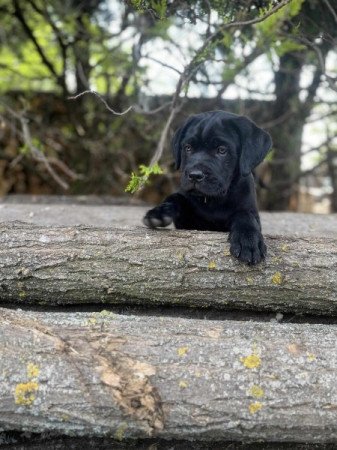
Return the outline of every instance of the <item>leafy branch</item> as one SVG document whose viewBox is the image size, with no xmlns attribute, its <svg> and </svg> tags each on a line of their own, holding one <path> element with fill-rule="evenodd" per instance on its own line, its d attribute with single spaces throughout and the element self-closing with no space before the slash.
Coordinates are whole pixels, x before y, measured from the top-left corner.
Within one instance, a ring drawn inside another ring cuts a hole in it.
<svg viewBox="0 0 337 450">
<path fill-rule="evenodd" d="M 129 192 L 133 194 L 138 191 L 144 186 L 149 183 L 149 179 L 151 175 L 158 175 L 164 173 L 160 166 L 157 163 L 151 166 L 139 165 L 139 175 L 133 172 L 132 172 L 130 180 L 124 192 Z"/>
</svg>

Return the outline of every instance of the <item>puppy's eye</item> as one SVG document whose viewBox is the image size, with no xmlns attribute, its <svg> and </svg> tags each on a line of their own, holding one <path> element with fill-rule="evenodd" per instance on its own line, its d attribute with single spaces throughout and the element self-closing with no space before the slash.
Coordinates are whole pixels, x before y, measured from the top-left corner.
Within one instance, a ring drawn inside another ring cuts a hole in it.
<svg viewBox="0 0 337 450">
<path fill-rule="evenodd" d="M 189 144 L 185 144 L 184 147 L 184 149 L 186 153 L 190 153 L 192 150 L 192 146 Z"/>
<path fill-rule="evenodd" d="M 222 155 L 226 154 L 228 150 L 226 146 L 219 146 L 217 149 L 217 153 Z"/>
</svg>

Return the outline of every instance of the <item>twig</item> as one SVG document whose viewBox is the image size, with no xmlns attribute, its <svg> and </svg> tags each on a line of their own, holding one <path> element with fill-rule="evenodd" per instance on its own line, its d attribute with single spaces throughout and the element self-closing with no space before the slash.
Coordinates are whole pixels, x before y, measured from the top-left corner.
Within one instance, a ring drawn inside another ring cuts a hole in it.
<svg viewBox="0 0 337 450">
<path fill-rule="evenodd" d="M 121 112 L 118 112 L 111 108 L 102 96 L 97 93 L 96 91 L 90 90 L 86 90 L 74 96 L 68 97 L 68 100 L 75 100 L 83 96 L 83 95 L 90 94 L 94 95 L 104 104 L 107 109 L 115 115 L 124 115 L 128 113 L 133 107 L 132 105 L 128 107 L 125 111 Z"/>
<path fill-rule="evenodd" d="M 42 162 L 53 179 L 65 190 L 69 189 L 69 185 L 64 180 L 60 178 L 57 174 L 52 168 L 48 160 L 45 156 L 37 147 L 33 145 L 31 138 L 29 129 L 27 123 L 27 119 L 23 117 L 18 117 L 21 124 L 23 135 L 24 140 L 26 145 L 30 148 L 32 154 L 36 160 Z"/>
<path fill-rule="evenodd" d="M 15 118 L 19 121 L 21 126 L 22 132 L 16 131 L 20 135 L 26 146 L 30 149 L 32 157 L 36 161 L 43 163 L 46 169 L 54 180 L 65 190 L 69 189 L 68 183 L 63 180 L 54 170 L 51 166 L 51 164 L 56 166 L 66 174 L 69 178 L 74 179 L 72 180 L 81 178 L 81 176 L 75 173 L 62 162 L 53 157 L 51 158 L 46 157 L 33 143 L 31 137 L 27 119 L 13 110 L 8 106 L 4 105 L 7 111 Z M 11 167 L 14 167 L 23 157 L 23 155 L 18 155 L 11 163 Z"/>
<path fill-rule="evenodd" d="M 148 55 L 143 55 L 143 58 L 147 59 L 161 65 L 162 66 L 174 71 L 180 75 L 183 73 L 177 69 L 173 66 L 155 58 Z"/>
<path fill-rule="evenodd" d="M 54 32 L 56 39 L 59 44 L 60 50 L 62 57 L 62 79 L 65 80 L 67 69 L 67 56 L 68 44 L 65 43 L 62 36 L 62 32 L 56 24 L 52 19 L 49 9 L 46 4 L 44 10 L 37 5 L 33 0 L 28 0 L 28 2 L 35 11 L 42 17 L 47 20 L 48 23 L 51 27 Z"/>
<path fill-rule="evenodd" d="M 13 0 L 14 11 L 13 14 L 18 20 L 21 24 L 26 34 L 33 44 L 41 59 L 43 63 L 48 69 L 55 79 L 57 83 L 61 85 L 61 86 L 66 92 L 65 79 L 60 76 L 57 72 L 56 68 L 47 56 L 44 51 L 42 47 L 39 43 L 33 31 L 28 24 L 24 15 L 22 8 L 21 8 L 18 0 Z"/>
<path fill-rule="evenodd" d="M 195 72 L 203 61 L 203 58 L 200 58 L 207 49 L 210 44 L 223 34 L 225 30 L 236 27 L 237 28 L 260 23 L 272 15 L 292 1 L 293 0 L 284 0 L 262 16 L 257 18 L 244 21 L 234 21 L 227 23 L 222 26 L 213 34 L 207 37 L 203 45 L 199 48 L 190 62 L 189 62 L 180 76 L 176 86 L 176 90 L 173 96 L 170 114 L 163 128 L 157 148 L 150 162 L 150 166 L 159 161 L 162 155 L 170 126 L 175 116 L 181 108 L 178 105 L 181 91 L 193 76 Z"/>
<path fill-rule="evenodd" d="M 147 111 L 141 108 L 137 105 L 133 105 L 133 110 L 137 113 L 143 114 L 146 115 L 152 115 L 157 113 L 163 110 L 172 104 L 171 100 L 170 102 L 166 102 L 162 105 L 157 108 L 150 110 Z"/>
<path fill-rule="evenodd" d="M 161 134 L 160 139 L 155 152 L 150 162 L 150 166 L 152 166 L 157 163 L 160 159 L 162 155 L 167 137 L 169 129 L 173 120 L 180 109 L 180 107 L 176 107 L 172 108 L 169 116 L 166 122 Z"/>
<path fill-rule="evenodd" d="M 268 129 L 272 128 L 283 123 L 287 120 L 288 120 L 291 115 L 293 114 L 291 110 L 287 110 L 287 111 L 278 117 L 276 118 L 261 124 L 261 128 Z"/>
<path fill-rule="evenodd" d="M 186 67 L 178 83 L 178 87 L 181 83 L 181 86 L 178 95 L 183 87 L 184 83 L 190 79 L 191 75 L 190 73 L 196 65 L 200 65 L 203 61 L 199 62 L 201 56 L 207 49 L 210 44 L 223 35 L 224 31 L 233 28 L 241 28 L 249 25 L 253 25 L 262 22 L 282 8 L 293 0 L 283 0 L 277 5 L 269 11 L 262 16 L 257 18 L 244 21 L 233 21 L 220 26 L 218 30 L 207 38 L 202 46 L 198 50 L 193 58 L 190 62 Z"/>
<path fill-rule="evenodd" d="M 205 0 L 205 2 L 207 6 L 208 11 L 207 14 L 207 29 L 205 35 L 208 37 L 210 35 L 211 25 L 211 11 L 212 13 L 211 5 L 209 1 L 210 0 Z"/>
<path fill-rule="evenodd" d="M 301 42 L 310 47 L 314 50 L 317 56 L 321 71 L 321 72 L 325 77 L 328 84 L 331 89 L 337 92 L 336 79 L 332 77 L 326 73 L 326 64 L 325 59 L 327 55 L 327 52 L 323 53 L 319 46 L 312 42 L 308 39 L 304 37 L 297 37 L 296 39 Z"/>
<path fill-rule="evenodd" d="M 335 10 L 333 8 L 328 0 L 323 0 L 326 5 L 331 13 L 337 25 L 337 14 Z"/>
<path fill-rule="evenodd" d="M 46 159 L 50 162 L 49 163 L 59 168 L 59 170 L 60 170 L 71 179 L 74 180 L 82 179 L 85 177 L 81 174 L 78 174 L 76 173 L 72 170 L 62 161 L 54 157 L 50 157 Z"/>
<path fill-rule="evenodd" d="M 15 167 L 23 158 L 25 156 L 22 154 L 17 155 L 10 163 L 9 166 L 11 169 Z"/>
<path fill-rule="evenodd" d="M 263 16 L 245 21 L 233 21 L 223 25 L 213 34 L 208 36 L 202 46 L 197 51 L 192 59 L 187 65 L 182 72 L 177 71 L 180 75 L 179 79 L 177 83 L 175 92 L 172 99 L 170 113 L 161 133 L 161 135 L 155 152 L 150 162 L 150 167 L 157 163 L 160 159 L 164 150 L 165 144 L 170 127 L 176 115 L 183 105 L 178 105 L 181 92 L 184 87 L 191 79 L 203 61 L 203 58 L 199 59 L 208 47 L 210 43 L 214 42 L 218 37 L 222 35 L 225 30 L 236 27 L 242 27 L 259 23 L 263 21 L 292 1 L 293 0 L 284 0 L 269 11 L 264 14 Z M 131 105 L 131 106 L 122 112 L 117 112 L 109 106 L 105 100 L 95 91 L 89 89 L 74 96 L 68 97 L 68 99 L 73 100 L 77 99 L 86 94 L 92 94 L 99 98 L 109 111 L 116 115 L 122 115 L 126 114 L 132 109 L 137 110 L 137 107 Z M 149 56 L 148 58 L 172 69 L 172 67 Z M 157 111 L 165 108 L 163 104 Z"/>
<path fill-rule="evenodd" d="M 330 145 L 335 139 L 335 137 L 327 137 L 327 139 L 323 142 L 318 145 L 319 146 L 313 147 L 312 147 L 307 150 L 302 151 L 302 155 L 308 155 L 309 153 L 316 152 L 320 152 L 322 148 L 330 146 Z"/>
</svg>

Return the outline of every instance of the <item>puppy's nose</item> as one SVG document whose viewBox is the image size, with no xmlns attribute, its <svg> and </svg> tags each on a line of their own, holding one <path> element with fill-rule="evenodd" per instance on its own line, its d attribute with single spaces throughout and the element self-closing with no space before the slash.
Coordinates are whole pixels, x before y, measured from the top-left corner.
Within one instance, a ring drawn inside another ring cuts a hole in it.
<svg viewBox="0 0 337 450">
<path fill-rule="evenodd" d="M 190 172 L 189 171 L 188 177 L 190 181 L 194 182 L 198 182 L 202 181 L 205 177 L 205 176 L 202 171 L 198 170 L 194 170 Z"/>
</svg>

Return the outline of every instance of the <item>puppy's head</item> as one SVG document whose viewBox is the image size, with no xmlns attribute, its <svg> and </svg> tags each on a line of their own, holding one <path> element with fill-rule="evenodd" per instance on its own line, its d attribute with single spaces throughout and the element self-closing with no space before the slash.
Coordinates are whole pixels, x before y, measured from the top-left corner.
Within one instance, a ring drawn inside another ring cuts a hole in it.
<svg viewBox="0 0 337 450">
<path fill-rule="evenodd" d="M 212 111 L 189 117 L 185 123 L 175 133 L 172 144 L 177 169 L 181 169 L 182 174 L 181 181 L 181 188 L 191 194 L 214 197 L 220 197 L 225 196 L 234 177 L 241 176 L 247 176 L 265 157 L 271 146 L 271 139 L 268 133 L 256 126 L 252 121 L 245 117 L 222 111 Z"/>
</svg>

